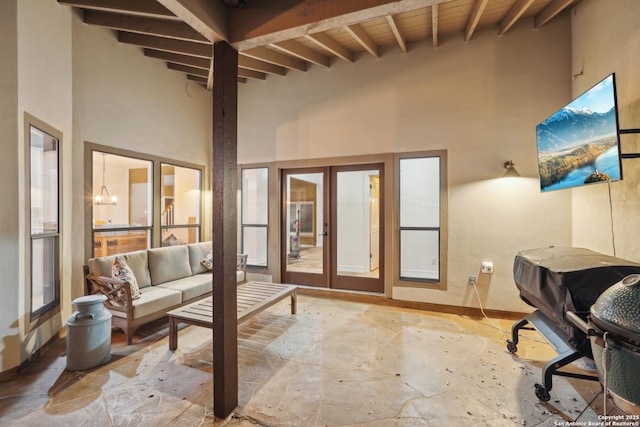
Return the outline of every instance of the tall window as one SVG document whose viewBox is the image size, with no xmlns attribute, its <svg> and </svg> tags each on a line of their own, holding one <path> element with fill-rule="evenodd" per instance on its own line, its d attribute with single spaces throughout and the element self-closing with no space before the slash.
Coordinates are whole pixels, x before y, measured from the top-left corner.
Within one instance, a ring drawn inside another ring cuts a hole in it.
<svg viewBox="0 0 640 427">
<path fill-rule="evenodd" d="M 199 241 L 201 222 L 200 216 L 201 208 L 201 170 L 177 166 L 164 163 L 161 166 L 161 192 L 160 217 L 162 232 L 161 246 L 167 246 L 190 243 L 195 243 Z"/>
<path fill-rule="evenodd" d="M 176 245 L 199 242 L 201 233 L 202 191 L 203 167 L 170 163 L 163 159 L 143 154 L 124 155 L 122 151 L 117 154 L 111 153 L 108 147 L 93 146 L 91 151 L 93 200 L 92 207 L 92 216 L 93 256 L 98 257 L 146 249 L 153 247 Z"/>
<path fill-rule="evenodd" d="M 60 276 L 59 257 L 60 210 L 59 147 L 59 139 L 33 126 L 30 126 L 30 210 L 31 260 L 31 319 L 59 305 L 59 280 Z"/>
<path fill-rule="evenodd" d="M 254 169 L 243 169 L 242 174 L 242 208 L 241 213 L 242 247 L 242 251 L 248 255 L 247 260 L 248 265 L 267 267 L 268 206 L 268 168 L 256 168 Z"/>
<path fill-rule="evenodd" d="M 116 155 L 98 151 L 93 151 L 92 159 L 93 167 L 93 252 L 95 257 L 127 252 L 149 248 L 151 243 L 153 200 L 153 166 L 151 161 Z"/>
<path fill-rule="evenodd" d="M 440 269 L 441 209 L 441 158 L 437 156 L 429 157 L 401 158 L 399 162 L 400 184 L 399 188 L 400 262 L 400 280 L 411 280 L 437 282 L 441 279 Z"/>
</svg>

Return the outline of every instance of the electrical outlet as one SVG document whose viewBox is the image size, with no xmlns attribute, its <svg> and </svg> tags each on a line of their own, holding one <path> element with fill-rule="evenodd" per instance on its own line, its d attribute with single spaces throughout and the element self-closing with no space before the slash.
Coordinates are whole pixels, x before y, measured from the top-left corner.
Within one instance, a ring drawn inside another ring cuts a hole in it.
<svg viewBox="0 0 640 427">
<path fill-rule="evenodd" d="M 471 275 L 468 279 L 468 284 L 472 286 L 476 285 L 477 281 L 477 276 Z"/>
</svg>

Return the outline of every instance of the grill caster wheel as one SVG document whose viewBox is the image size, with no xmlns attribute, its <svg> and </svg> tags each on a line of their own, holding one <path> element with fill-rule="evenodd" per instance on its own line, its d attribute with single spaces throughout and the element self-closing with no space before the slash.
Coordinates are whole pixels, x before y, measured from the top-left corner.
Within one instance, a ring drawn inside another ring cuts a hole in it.
<svg viewBox="0 0 640 427">
<path fill-rule="evenodd" d="M 535 384 L 535 394 L 538 399 L 544 402 L 546 402 L 550 400 L 550 396 L 549 392 L 546 388 L 546 387 L 540 384 Z"/>
<path fill-rule="evenodd" d="M 516 353 L 517 351 L 517 345 L 511 340 L 507 340 L 507 350 L 511 353 Z"/>
</svg>

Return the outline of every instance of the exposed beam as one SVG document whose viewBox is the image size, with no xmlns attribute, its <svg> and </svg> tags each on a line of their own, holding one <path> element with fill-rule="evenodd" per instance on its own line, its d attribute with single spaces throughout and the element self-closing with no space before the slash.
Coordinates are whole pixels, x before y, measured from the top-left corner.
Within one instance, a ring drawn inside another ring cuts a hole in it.
<svg viewBox="0 0 640 427">
<path fill-rule="evenodd" d="M 522 16 L 535 0 L 518 0 L 505 16 L 501 22 L 499 28 L 499 35 L 504 35 L 517 21 Z"/>
<path fill-rule="evenodd" d="M 396 40 L 402 51 L 406 53 L 407 51 L 407 47 L 405 38 L 400 29 L 398 25 L 397 20 L 393 15 L 389 15 L 385 17 L 390 28 L 393 33 Z"/>
<path fill-rule="evenodd" d="M 230 42 L 241 51 L 255 47 L 303 37 L 309 34 L 326 31 L 334 28 L 347 26 L 387 16 L 429 7 L 435 4 L 444 3 L 453 0 L 297 0 L 251 0 L 241 9 L 229 9 L 229 16 Z"/>
<path fill-rule="evenodd" d="M 284 67 L 265 62 L 239 53 L 238 61 L 239 67 L 260 72 L 265 73 L 273 74 L 282 76 L 286 75 L 286 70 Z"/>
<path fill-rule="evenodd" d="M 439 11 L 438 6 L 437 4 L 432 6 L 432 39 L 433 47 L 437 47 L 438 45 L 438 23 L 439 17 L 438 15 Z"/>
<path fill-rule="evenodd" d="M 287 40 L 271 45 L 271 46 L 291 55 L 295 56 L 305 61 L 328 67 L 329 65 L 329 58 L 297 42 L 291 40 Z"/>
<path fill-rule="evenodd" d="M 183 55 L 164 51 L 161 51 L 145 48 L 144 53 L 145 56 L 162 60 L 169 62 L 200 68 L 205 70 L 209 70 L 211 61 L 208 59 L 187 55 Z"/>
<path fill-rule="evenodd" d="M 187 74 L 201 77 L 205 79 L 208 77 L 208 70 L 204 70 L 200 68 L 192 67 L 179 64 L 167 63 L 167 68 L 171 70 L 178 71 Z"/>
<path fill-rule="evenodd" d="M 307 71 L 307 63 L 301 60 L 291 57 L 279 52 L 263 47 L 257 47 L 241 52 L 242 55 L 257 59 L 266 62 L 289 69 L 300 71 Z"/>
<path fill-rule="evenodd" d="M 262 73 L 255 71 L 242 68 L 238 68 L 238 76 L 244 78 L 248 78 L 260 80 L 264 80 L 267 78 L 266 77 L 265 73 Z"/>
<path fill-rule="evenodd" d="M 172 12 L 154 0 L 66 0 L 58 0 L 59 4 L 80 8 L 135 15 L 142 16 L 166 19 L 179 20 Z"/>
<path fill-rule="evenodd" d="M 206 87 L 207 81 L 207 79 L 206 78 L 198 77 L 200 76 L 187 75 L 187 80 L 194 81 L 203 85 Z"/>
<path fill-rule="evenodd" d="M 310 40 L 319 46 L 340 58 L 348 62 L 353 62 L 353 53 L 340 44 L 334 39 L 329 36 L 325 33 L 317 33 L 315 34 L 307 35 L 306 38 Z"/>
<path fill-rule="evenodd" d="M 143 47 L 169 52 L 194 56 L 204 58 L 211 58 L 212 52 L 211 45 L 205 45 L 205 44 L 165 38 L 153 36 L 137 34 L 125 32 L 118 32 L 118 42 L 136 45 Z"/>
<path fill-rule="evenodd" d="M 358 24 L 353 24 L 344 27 L 344 30 L 349 34 L 367 51 L 376 58 L 380 58 L 379 48 L 364 29 Z"/>
<path fill-rule="evenodd" d="M 206 89 L 210 91 L 213 91 L 214 78 L 215 56 L 215 45 L 218 44 L 226 44 L 222 42 L 217 42 L 212 45 L 211 60 L 211 65 L 208 71 L 208 75 L 207 80 Z M 237 50 L 236 52 L 236 63 L 237 61 Z M 237 69 L 236 71 L 236 76 L 237 74 Z"/>
<path fill-rule="evenodd" d="M 543 26 L 568 7 L 575 1 L 573 0 L 553 0 L 539 13 L 535 16 L 534 21 L 534 27 L 539 28 Z"/>
<path fill-rule="evenodd" d="M 464 41 L 469 41 L 473 35 L 481 17 L 486 7 L 489 0 L 476 0 L 468 22 L 465 31 Z"/>
<path fill-rule="evenodd" d="M 209 43 L 206 39 L 192 28 L 183 22 L 171 21 L 143 17 L 102 12 L 91 10 L 85 10 L 84 13 L 83 23 L 101 26 L 113 29 L 142 34 L 153 35 L 189 41 Z"/>
<path fill-rule="evenodd" d="M 212 43 L 219 41 L 228 39 L 228 34 L 226 8 L 222 1 L 202 0 L 156 0 L 161 4 Z"/>
</svg>

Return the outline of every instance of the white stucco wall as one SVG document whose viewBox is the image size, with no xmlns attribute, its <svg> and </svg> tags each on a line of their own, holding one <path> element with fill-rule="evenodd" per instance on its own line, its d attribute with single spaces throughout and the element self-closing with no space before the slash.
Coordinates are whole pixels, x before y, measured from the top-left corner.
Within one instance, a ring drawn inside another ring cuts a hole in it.
<svg viewBox="0 0 640 427">
<path fill-rule="evenodd" d="M 211 94 L 200 85 L 186 80 L 184 74 L 169 70 L 163 61 L 145 57 L 139 47 L 119 43 L 113 31 L 84 24 L 79 16 L 73 14 L 73 36 L 74 150 L 73 155 L 74 173 L 82 177 L 83 171 L 84 142 L 89 142 L 206 166 L 210 164 L 212 131 Z M 86 262 L 84 251 L 85 235 L 84 230 L 73 235 L 74 294 L 79 295 L 82 291 L 81 265 Z M 84 224 L 84 184 L 81 178 L 73 183 L 74 220 L 76 224 Z M 202 221 L 206 236 L 210 236 L 210 196 L 205 193 L 205 215 Z M 204 177 L 205 189 L 209 189 L 208 169 Z"/>
<path fill-rule="evenodd" d="M 572 52 L 573 74 L 579 74 L 573 82 L 573 95 L 577 96 L 612 72 L 616 75 L 617 94 L 620 129 L 640 129 L 640 80 L 637 73 L 640 68 L 640 2 L 632 0 L 585 0 L 576 9 L 572 17 Z M 623 180 L 610 184 L 612 204 L 610 208 L 608 186 L 603 184 L 573 190 L 572 223 L 574 246 L 587 248 L 640 263 L 640 228 L 637 223 L 640 216 L 640 159 L 625 159 L 623 163 Z M 622 153 L 640 153 L 640 135 L 631 135 L 621 135 Z"/>
<path fill-rule="evenodd" d="M 17 30 L 17 0 L 0 1 L 0 64 L 0 128 L 3 134 L 2 155 L 0 159 L 0 185 L 3 201 L 0 205 L 0 269 L 3 273 L 3 280 L 0 280 L 0 343 L 0 373 L 19 364 L 20 333 L 19 324 L 19 297 L 20 283 L 18 246 L 19 234 L 19 212 L 18 208 L 19 198 L 17 182 L 18 170 L 18 114 L 16 109 L 18 93 Z"/>
<path fill-rule="evenodd" d="M 209 166 L 211 147 L 211 94 L 195 83 L 187 83 L 184 75 L 168 70 L 163 62 L 145 58 L 136 47 L 119 44 L 111 31 L 83 24 L 80 17 L 70 8 L 48 0 L 3 0 L 0 4 L 0 124 L 6 141 L 0 161 L 0 173 L 3 197 L 0 226 L 0 258 L 3 274 L 0 303 L 0 374 L 17 367 L 65 327 L 64 323 L 71 313 L 73 299 L 83 294 L 82 266 L 86 261 L 84 250 L 84 145 L 85 141 L 122 148 L 191 163 Z M 25 112 L 61 132 L 62 211 L 61 238 L 61 312 L 36 326 L 29 318 L 29 272 L 28 173 L 28 152 L 24 132 L 24 116 Z M 203 221 L 206 235 L 210 234 L 210 209 L 206 209 Z M 209 180 L 208 174 L 204 179 L 206 187 Z"/>
<path fill-rule="evenodd" d="M 570 192 L 540 193 L 537 182 L 536 125 L 571 97 L 570 16 L 566 15 L 535 31 L 531 20 L 523 22 L 503 37 L 497 37 L 495 30 L 480 32 L 467 44 L 459 37 L 445 38 L 436 50 L 427 42 L 410 45 L 410 53 L 404 54 L 397 48 L 387 49 L 379 60 L 363 53 L 352 65 L 339 61 L 326 68 L 312 66 L 306 73 L 291 71 L 286 78 L 270 77 L 261 82 L 251 81 L 239 89 L 239 163 L 247 163 L 429 150 L 448 149 L 448 279 L 446 291 L 399 286 L 393 289 L 393 298 L 462 306 L 478 307 L 475 291 L 467 284 L 468 275 L 477 275 L 484 307 L 513 311 L 525 311 L 529 308 L 519 298 L 512 276 L 513 258 L 519 250 L 551 245 L 569 246 L 571 242 Z M 496 179 L 504 171 L 502 164 L 513 159 L 524 178 L 511 182 Z M 496 270 L 492 276 L 479 275 L 482 260 L 493 261 Z M 394 257 L 388 244 L 387 258 Z"/>
<path fill-rule="evenodd" d="M 60 275 L 61 311 L 38 325 L 30 320 L 31 299 L 30 286 L 30 216 L 28 200 L 29 190 L 29 152 L 28 138 L 24 129 L 25 112 L 62 133 L 60 148 L 61 193 L 68 194 L 73 177 L 71 171 L 72 118 L 71 83 L 71 11 L 46 0 L 20 0 L 18 4 L 17 22 L 18 26 L 18 96 L 16 113 L 18 118 L 17 159 L 19 171 L 14 180 L 19 196 L 19 237 L 16 247 L 20 260 L 20 276 L 18 286 L 19 300 L 13 302 L 18 304 L 19 316 L 19 362 L 24 361 L 50 339 L 56 336 L 63 324 L 63 320 L 70 312 L 70 256 L 71 205 L 63 200 L 61 207 L 61 271 Z"/>
</svg>

